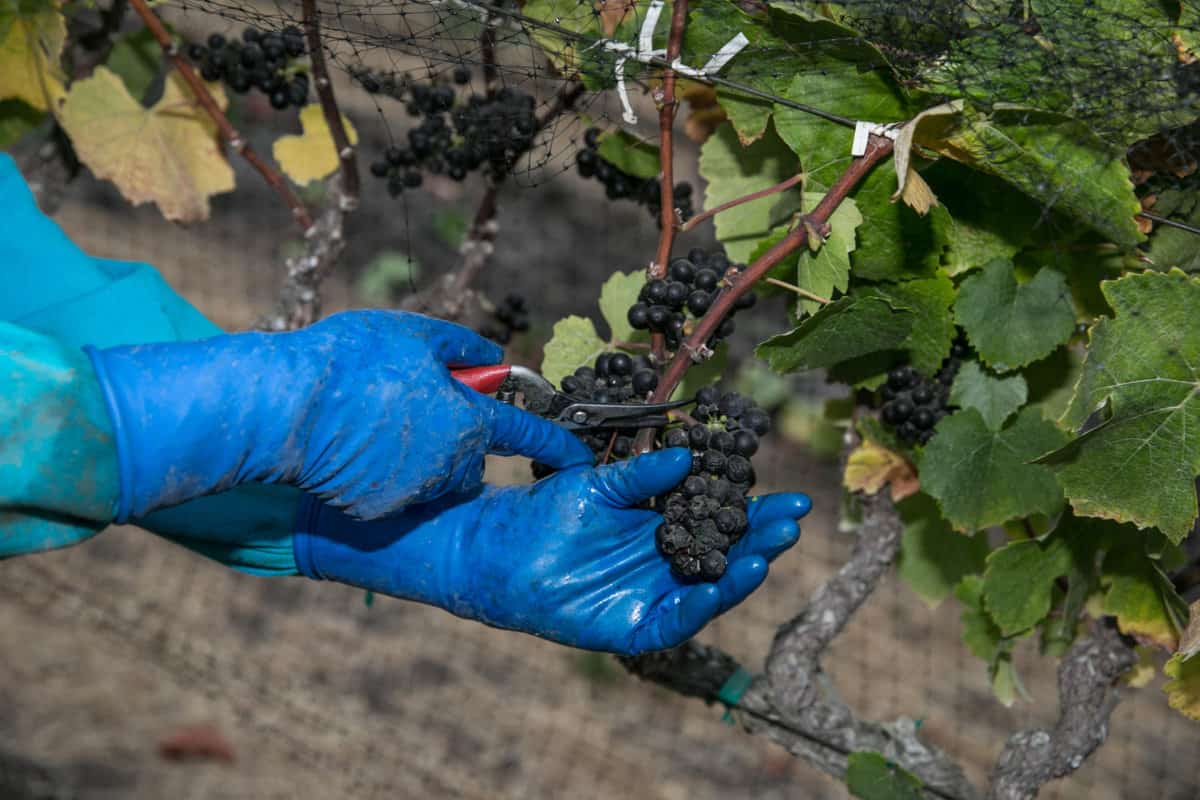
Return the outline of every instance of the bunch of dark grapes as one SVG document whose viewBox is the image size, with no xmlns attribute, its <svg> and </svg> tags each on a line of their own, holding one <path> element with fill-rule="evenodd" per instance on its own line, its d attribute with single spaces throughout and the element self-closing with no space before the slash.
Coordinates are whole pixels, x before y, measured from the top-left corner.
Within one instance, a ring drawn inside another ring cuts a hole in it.
<svg viewBox="0 0 1200 800">
<path fill-rule="evenodd" d="M 670 561 L 672 570 L 679 578 L 715 581 L 725 573 L 728 550 L 745 534 L 748 527 L 746 494 L 757 478 L 750 460 L 759 447 L 759 438 L 770 430 L 770 416 L 751 400 L 733 392 L 721 395 L 714 387 L 706 387 L 697 394 L 697 404 L 693 414 L 698 424 L 667 430 L 662 438 L 665 447 L 689 447 L 692 452 L 692 473 L 676 488 L 655 500 L 664 520 L 656 530 L 656 543 L 660 553 Z"/>
<path fill-rule="evenodd" d="M 882 422 L 895 429 L 898 439 L 907 444 L 925 444 L 933 437 L 935 424 L 948 414 L 950 389 L 963 360 L 971 355 L 971 350 L 961 333 L 952 346 L 951 355 L 945 359 L 935 376 L 929 378 L 908 365 L 897 366 L 889 372 L 886 383 L 880 391 L 884 403 L 881 413 Z"/>
<path fill-rule="evenodd" d="M 509 293 L 504 300 L 493 312 L 493 320 L 481 330 L 481 335 L 503 345 L 507 344 L 511 341 L 513 334 L 527 331 L 529 327 L 529 318 L 527 301 L 524 297 L 515 293 Z"/>
<path fill-rule="evenodd" d="M 686 335 L 689 318 L 688 311 L 696 319 L 708 311 L 720 290 L 720 283 L 731 266 L 723 251 L 719 250 L 708 253 L 700 249 L 692 249 L 686 258 L 675 259 L 669 266 L 667 278 L 648 281 L 639 293 L 638 301 L 629 309 L 627 318 L 632 328 L 665 334 L 667 345 L 672 349 L 677 349 Z M 735 329 L 732 312 L 718 326 L 708 344 L 712 345 L 732 335 Z M 734 307 L 734 312 L 752 307 L 757 299 L 753 292 L 748 292 L 739 298 Z M 737 265 L 732 268 L 738 270 L 744 269 L 744 265 Z"/>
<path fill-rule="evenodd" d="M 456 181 L 462 181 L 470 173 L 481 169 L 495 182 L 502 181 L 533 144 L 539 127 L 534 97 L 517 89 L 503 88 L 490 97 L 472 93 L 463 99 L 452 86 L 415 83 L 408 85 L 406 109 L 421 122 L 408 131 L 406 144 L 387 147 L 381 159 L 370 165 L 371 174 L 387 181 L 388 193 L 397 197 L 406 189 L 419 187 L 423 180 L 422 173 L 443 174 Z M 464 67 L 458 67 L 452 76 L 457 85 L 469 84 L 471 73 Z"/>
<path fill-rule="evenodd" d="M 253 27 L 246 28 L 241 38 L 228 40 L 217 32 L 209 36 L 207 45 L 195 43 L 187 46 L 187 54 L 190 60 L 199 66 L 202 78 L 210 82 L 221 80 L 236 94 L 245 94 L 252 88 L 256 88 L 268 96 L 273 109 L 283 110 L 291 106 L 301 107 L 306 104 L 309 91 L 309 79 L 306 72 L 296 71 L 289 76 L 289 60 L 304 56 L 306 52 L 305 39 L 299 28 L 290 25 L 281 32 L 263 32 Z"/>
<path fill-rule="evenodd" d="M 640 178 L 625 172 L 601 156 L 598 150 L 599 128 L 590 128 L 585 132 L 584 141 L 585 147 L 576 153 L 576 163 L 579 174 L 585 178 L 595 178 L 605 185 L 606 196 L 611 200 L 629 199 L 646 206 L 651 215 L 661 224 L 662 199 L 660 181 L 656 178 Z M 674 204 L 683 220 L 689 219 L 694 213 L 691 200 L 692 186 L 687 182 L 680 182 L 673 187 Z"/>
</svg>

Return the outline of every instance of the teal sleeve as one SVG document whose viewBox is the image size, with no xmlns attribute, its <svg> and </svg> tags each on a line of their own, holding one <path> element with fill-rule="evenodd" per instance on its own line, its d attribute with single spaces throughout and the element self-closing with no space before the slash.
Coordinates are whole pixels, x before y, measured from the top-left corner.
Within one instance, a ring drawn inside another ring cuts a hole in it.
<svg viewBox="0 0 1200 800">
<path fill-rule="evenodd" d="M 28 429 L 25 436 L 12 436 L 14 420 L 66 413 L 54 405 L 82 404 L 92 414 L 90 391 L 95 391 L 91 368 L 80 349 L 86 343 L 100 348 L 127 344 L 198 339 L 223 332 L 171 288 L 151 265 L 92 258 L 79 249 L 53 221 L 38 211 L 33 197 L 9 155 L 0 152 L 0 266 L 7 291 L 0 293 L 0 347 L 17 353 L 36 340 L 40 348 L 33 359 L 50 358 L 41 369 L 58 376 L 58 399 L 48 378 L 36 383 L 26 375 L 22 394 L 3 389 L 0 436 L 16 455 L 9 461 L 9 447 L 0 447 L 1 454 L 27 495 L 18 505 L 0 489 L 0 557 L 73 544 L 95 534 L 113 518 L 102 493 L 92 494 L 82 510 L 74 496 L 84 473 L 95 482 L 116 481 L 116 467 L 95 462 L 91 471 L 61 460 L 71 432 L 85 440 L 90 429 L 66 423 L 55 438 Z M 238 569 L 257 574 L 297 574 L 290 540 L 292 516 L 302 494 L 293 488 L 250 485 L 147 515 L 136 523 L 160 535 Z M 62 383 L 64 370 L 78 370 L 79 358 L 89 380 L 75 383 L 68 392 Z M 107 416 L 89 421 L 109 431 Z M 0 467 L 0 479 L 8 486 L 11 476 Z"/>
</svg>

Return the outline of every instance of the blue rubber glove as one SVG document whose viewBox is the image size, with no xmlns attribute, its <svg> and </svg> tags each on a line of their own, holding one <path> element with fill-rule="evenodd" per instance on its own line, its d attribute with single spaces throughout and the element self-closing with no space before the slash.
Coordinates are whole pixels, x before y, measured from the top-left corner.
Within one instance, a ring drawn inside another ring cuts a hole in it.
<svg viewBox="0 0 1200 800">
<path fill-rule="evenodd" d="M 466 388 L 452 378 L 447 365 L 497 364 L 503 350 L 464 327 L 418 315 L 383 310 L 340 313 L 303 330 L 276 334 L 252 333 L 225 335 L 197 341 L 88 350 L 106 396 L 117 443 L 121 490 L 117 521 L 252 481 L 296 485 L 359 518 L 372 519 L 446 494 L 473 491 L 482 483 L 485 453 L 524 455 L 559 468 L 592 463 L 592 453 L 575 437 L 553 423 Z"/>
<path fill-rule="evenodd" d="M 301 573 L 313 578 L 334 580 L 386 594 L 439 606 L 453 614 L 502 628 L 519 630 L 574 647 L 630 654 L 673 647 L 689 639 L 715 617 L 744 600 L 767 577 L 768 562 L 795 543 L 800 533 L 796 521 L 808 512 L 811 500 L 804 494 L 777 494 L 755 498 L 748 504 L 749 532 L 731 549 L 727 571 L 716 584 L 684 584 L 672 575 L 667 561 L 656 550 L 655 531 L 662 518 L 658 513 L 633 506 L 678 484 L 689 472 L 692 457 L 686 449 L 667 449 L 607 467 L 567 469 L 530 486 L 486 487 L 476 496 L 464 499 L 446 498 L 385 519 L 360 523 L 315 500 L 302 507 L 294 540 L 296 561 Z"/>
</svg>

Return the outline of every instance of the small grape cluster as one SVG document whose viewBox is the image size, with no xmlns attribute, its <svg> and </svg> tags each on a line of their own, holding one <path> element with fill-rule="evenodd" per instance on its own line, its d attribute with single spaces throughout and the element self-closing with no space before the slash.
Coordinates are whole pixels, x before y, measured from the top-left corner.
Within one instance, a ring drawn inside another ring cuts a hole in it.
<svg viewBox="0 0 1200 800">
<path fill-rule="evenodd" d="M 306 104 L 309 92 L 309 79 L 306 72 L 296 71 L 289 78 L 288 67 L 290 59 L 302 57 L 306 52 L 305 38 L 299 28 L 289 25 L 280 32 L 265 32 L 253 27 L 246 28 L 240 39 L 229 39 L 216 32 L 208 37 L 207 45 L 194 43 L 187 47 L 188 58 L 200 67 L 201 77 L 210 82 L 221 80 L 236 94 L 245 94 L 252 88 L 257 88 L 269 97 L 271 107 L 281 111 L 291 106 L 301 107 Z"/>
<path fill-rule="evenodd" d="M 971 349 L 961 334 L 953 343 L 950 356 L 946 358 L 936 374 L 931 379 L 908 365 L 898 366 L 889 371 L 886 383 L 879 392 L 884 402 L 881 412 L 881 420 L 895 430 L 897 437 L 906 444 L 926 444 L 933 437 L 935 424 L 948 414 L 950 389 L 964 358 L 970 357 Z"/>
<path fill-rule="evenodd" d="M 584 140 L 585 147 L 576 152 L 576 164 L 579 174 L 585 178 L 595 178 L 604 184 L 607 197 L 611 200 L 630 199 L 646 206 L 651 215 L 661 224 L 662 198 L 660 181 L 656 178 L 640 178 L 625 172 L 601 156 L 598 149 L 600 131 L 596 127 L 585 131 Z M 693 215 L 691 184 L 685 181 L 675 184 L 673 191 L 674 204 L 684 222 Z"/>
<path fill-rule="evenodd" d="M 406 144 L 387 147 L 381 159 L 369 165 L 372 175 L 387 181 L 388 193 L 398 197 L 404 190 L 419 187 L 422 182 L 422 171 L 437 175 L 444 174 L 456 181 L 463 181 L 468 174 L 482 168 L 492 181 L 500 182 L 508 175 L 520 157 L 532 147 L 539 127 L 534 97 L 517 89 L 503 88 L 490 97 L 474 94 L 462 99 L 452 86 L 414 83 L 408 86 L 407 108 L 410 114 L 421 119 L 419 124 L 408 131 Z M 468 84 L 472 75 L 464 66 L 453 71 L 455 84 Z"/>
<path fill-rule="evenodd" d="M 480 331 L 483 336 L 505 346 L 511 341 L 513 334 L 527 331 L 530 325 L 527 300 L 522 296 L 515 293 L 509 293 L 500 305 L 496 307 L 492 315 L 493 319 Z"/>
<path fill-rule="evenodd" d="M 627 320 L 634 329 L 664 334 L 669 348 L 677 350 L 688 330 L 688 312 L 697 318 L 707 312 L 719 292 L 721 281 L 731 266 L 722 249 L 708 253 L 698 248 L 690 251 L 687 258 L 674 259 L 669 266 L 667 279 L 649 280 L 640 291 L 637 302 L 628 310 Z M 735 325 L 732 313 L 722 320 L 708 343 L 711 346 L 733 334 Z M 732 312 L 753 307 L 757 298 L 753 292 L 747 292 L 739 298 Z M 740 271 L 745 266 L 737 265 L 732 268 Z"/>
<path fill-rule="evenodd" d="M 728 550 L 745 534 L 748 527 L 746 494 L 756 479 L 750 459 L 759 448 L 759 437 L 770 431 L 770 416 L 751 400 L 733 392 L 721 394 L 713 387 L 706 387 L 697 394 L 697 404 L 693 414 L 698 424 L 670 429 L 662 436 L 665 447 L 689 447 L 692 452 L 692 473 L 677 487 L 655 500 L 665 519 L 656 530 L 656 544 L 661 554 L 669 560 L 673 571 L 679 578 L 715 581 L 725 573 Z"/>
<path fill-rule="evenodd" d="M 561 381 L 562 392 L 578 402 L 615 403 L 628 403 L 645 402 L 647 396 L 658 386 L 658 376 L 647 356 L 631 356 L 619 352 L 600 354 L 592 367 L 583 366 Z M 632 452 L 637 429 L 617 429 L 615 439 L 611 430 L 586 431 L 580 434 L 583 441 L 600 457 L 608 451 L 611 441 L 611 456 L 626 459 Z"/>
</svg>

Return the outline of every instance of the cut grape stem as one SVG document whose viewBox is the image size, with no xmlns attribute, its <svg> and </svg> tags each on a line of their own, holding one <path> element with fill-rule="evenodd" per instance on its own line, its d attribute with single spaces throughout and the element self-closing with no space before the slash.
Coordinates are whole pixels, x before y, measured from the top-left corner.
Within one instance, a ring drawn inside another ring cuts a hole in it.
<svg viewBox="0 0 1200 800">
<path fill-rule="evenodd" d="M 728 201 L 694 216 L 685 223 L 678 227 L 679 232 L 686 232 L 693 229 L 704 221 L 728 209 L 787 190 L 798 184 L 802 184 L 806 177 L 805 173 L 800 173 L 775 185 Z"/>
</svg>

